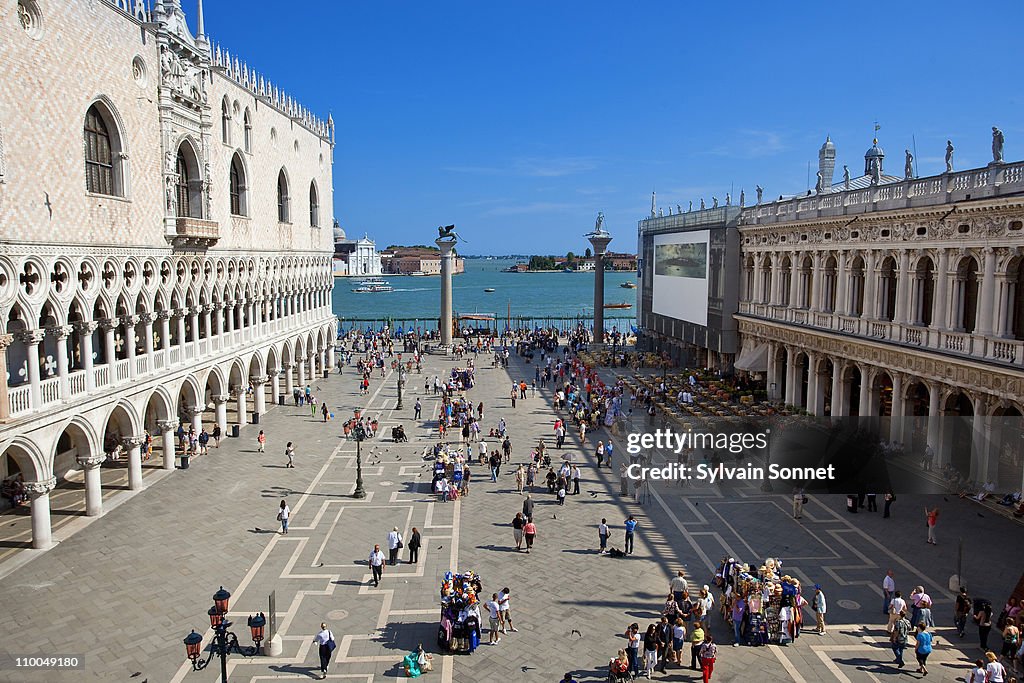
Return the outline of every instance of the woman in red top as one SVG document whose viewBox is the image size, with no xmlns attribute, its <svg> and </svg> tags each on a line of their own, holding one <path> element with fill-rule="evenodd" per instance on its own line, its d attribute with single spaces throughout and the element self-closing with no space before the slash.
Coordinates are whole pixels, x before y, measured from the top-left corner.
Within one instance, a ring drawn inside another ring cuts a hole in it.
<svg viewBox="0 0 1024 683">
<path fill-rule="evenodd" d="M 523 529 L 526 545 L 526 552 L 530 553 L 535 538 L 537 534 L 537 529 L 534 523 L 528 520 Z"/>
<path fill-rule="evenodd" d="M 926 506 L 925 510 L 927 523 L 927 533 L 928 531 L 927 542 L 930 544 L 936 545 L 935 534 L 934 530 L 937 523 L 937 519 L 939 515 L 939 508 L 936 507 L 930 511 Z"/>
</svg>

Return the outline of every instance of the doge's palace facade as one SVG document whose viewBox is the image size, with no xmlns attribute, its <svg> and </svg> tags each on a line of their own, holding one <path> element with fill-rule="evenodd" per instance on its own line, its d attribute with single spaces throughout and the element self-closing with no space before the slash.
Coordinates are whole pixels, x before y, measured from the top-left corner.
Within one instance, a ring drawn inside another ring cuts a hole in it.
<svg viewBox="0 0 1024 683">
<path fill-rule="evenodd" d="M 126 464 L 129 489 L 143 488 L 143 460 L 151 456 L 172 470 L 177 426 L 229 432 L 257 421 L 269 406 L 332 366 L 336 323 L 331 308 L 333 120 L 322 121 L 206 36 L 200 0 L 193 35 L 179 0 L 158 0 L 151 6 L 138 0 L 20 0 L 0 6 L 0 62 L 6 66 L 0 85 L 0 308 L 6 332 L 0 339 L 7 377 L 0 385 L 0 480 L 21 475 L 31 504 L 33 547 L 51 545 L 50 492 L 67 478 L 84 480 L 87 515 L 101 515 L 105 473 Z"/>
</svg>

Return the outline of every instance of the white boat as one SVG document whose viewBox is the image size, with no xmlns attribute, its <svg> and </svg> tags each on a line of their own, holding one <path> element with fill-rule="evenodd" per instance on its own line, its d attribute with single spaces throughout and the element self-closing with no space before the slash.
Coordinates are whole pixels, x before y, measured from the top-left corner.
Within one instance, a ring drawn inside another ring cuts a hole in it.
<svg viewBox="0 0 1024 683">
<path fill-rule="evenodd" d="M 393 286 L 382 278 L 376 277 L 370 277 L 359 282 L 357 288 L 351 290 L 352 292 L 361 293 L 369 293 L 390 292 L 394 290 Z"/>
</svg>

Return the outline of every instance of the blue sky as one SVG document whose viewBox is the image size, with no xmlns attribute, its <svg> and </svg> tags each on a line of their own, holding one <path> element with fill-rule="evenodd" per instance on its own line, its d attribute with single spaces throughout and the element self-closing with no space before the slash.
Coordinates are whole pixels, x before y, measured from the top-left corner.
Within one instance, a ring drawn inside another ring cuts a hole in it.
<svg viewBox="0 0 1024 683">
<path fill-rule="evenodd" d="M 838 148 L 837 181 L 844 163 L 858 176 L 877 121 L 888 173 L 902 174 L 904 151 L 915 137 L 920 176 L 942 171 L 946 137 L 953 139 L 958 170 L 989 162 L 992 124 L 1005 131 L 1007 160 L 1024 159 L 1024 128 L 1019 30 L 1024 23 L 1024 2 L 841 3 L 537 2 L 275 2 L 206 0 L 206 32 L 314 111 L 336 120 L 334 213 L 350 236 L 368 233 L 378 244 L 427 242 L 438 224 L 457 223 L 465 254 L 582 252 L 598 211 L 604 211 L 613 249 L 635 251 L 636 221 L 649 211 L 651 189 L 657 189 L 660 207 L 698 201 L 763 186 L 766 198 L 806 190 L 809 160 L 813 187 L 818 148 L 829 133 Z M 195 0 L 183 2 L 194 26 Z"/>
</svg>

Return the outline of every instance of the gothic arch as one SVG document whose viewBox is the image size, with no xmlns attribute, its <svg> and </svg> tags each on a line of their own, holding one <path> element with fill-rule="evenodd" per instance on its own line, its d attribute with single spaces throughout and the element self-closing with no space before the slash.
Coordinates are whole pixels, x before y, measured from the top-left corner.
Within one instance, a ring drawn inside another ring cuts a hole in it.
<svg viewBox="0 0 1024 683">
<path fill-rule="evenodd" d="M 130 197 L 130 178 L 128 160 L 130 158 L 127 131 L 124 121 L 112 99 L 105 94 L 98 94 L 92 100 L 88 102 L 83 110 L 87 118 L 89 110 L 94 108 L 97 114 L 105 126 L 109 136 L 113 186 L 111 196 Z M 83 140 L 83 147 L 87 142 Z"/>
</svg>

